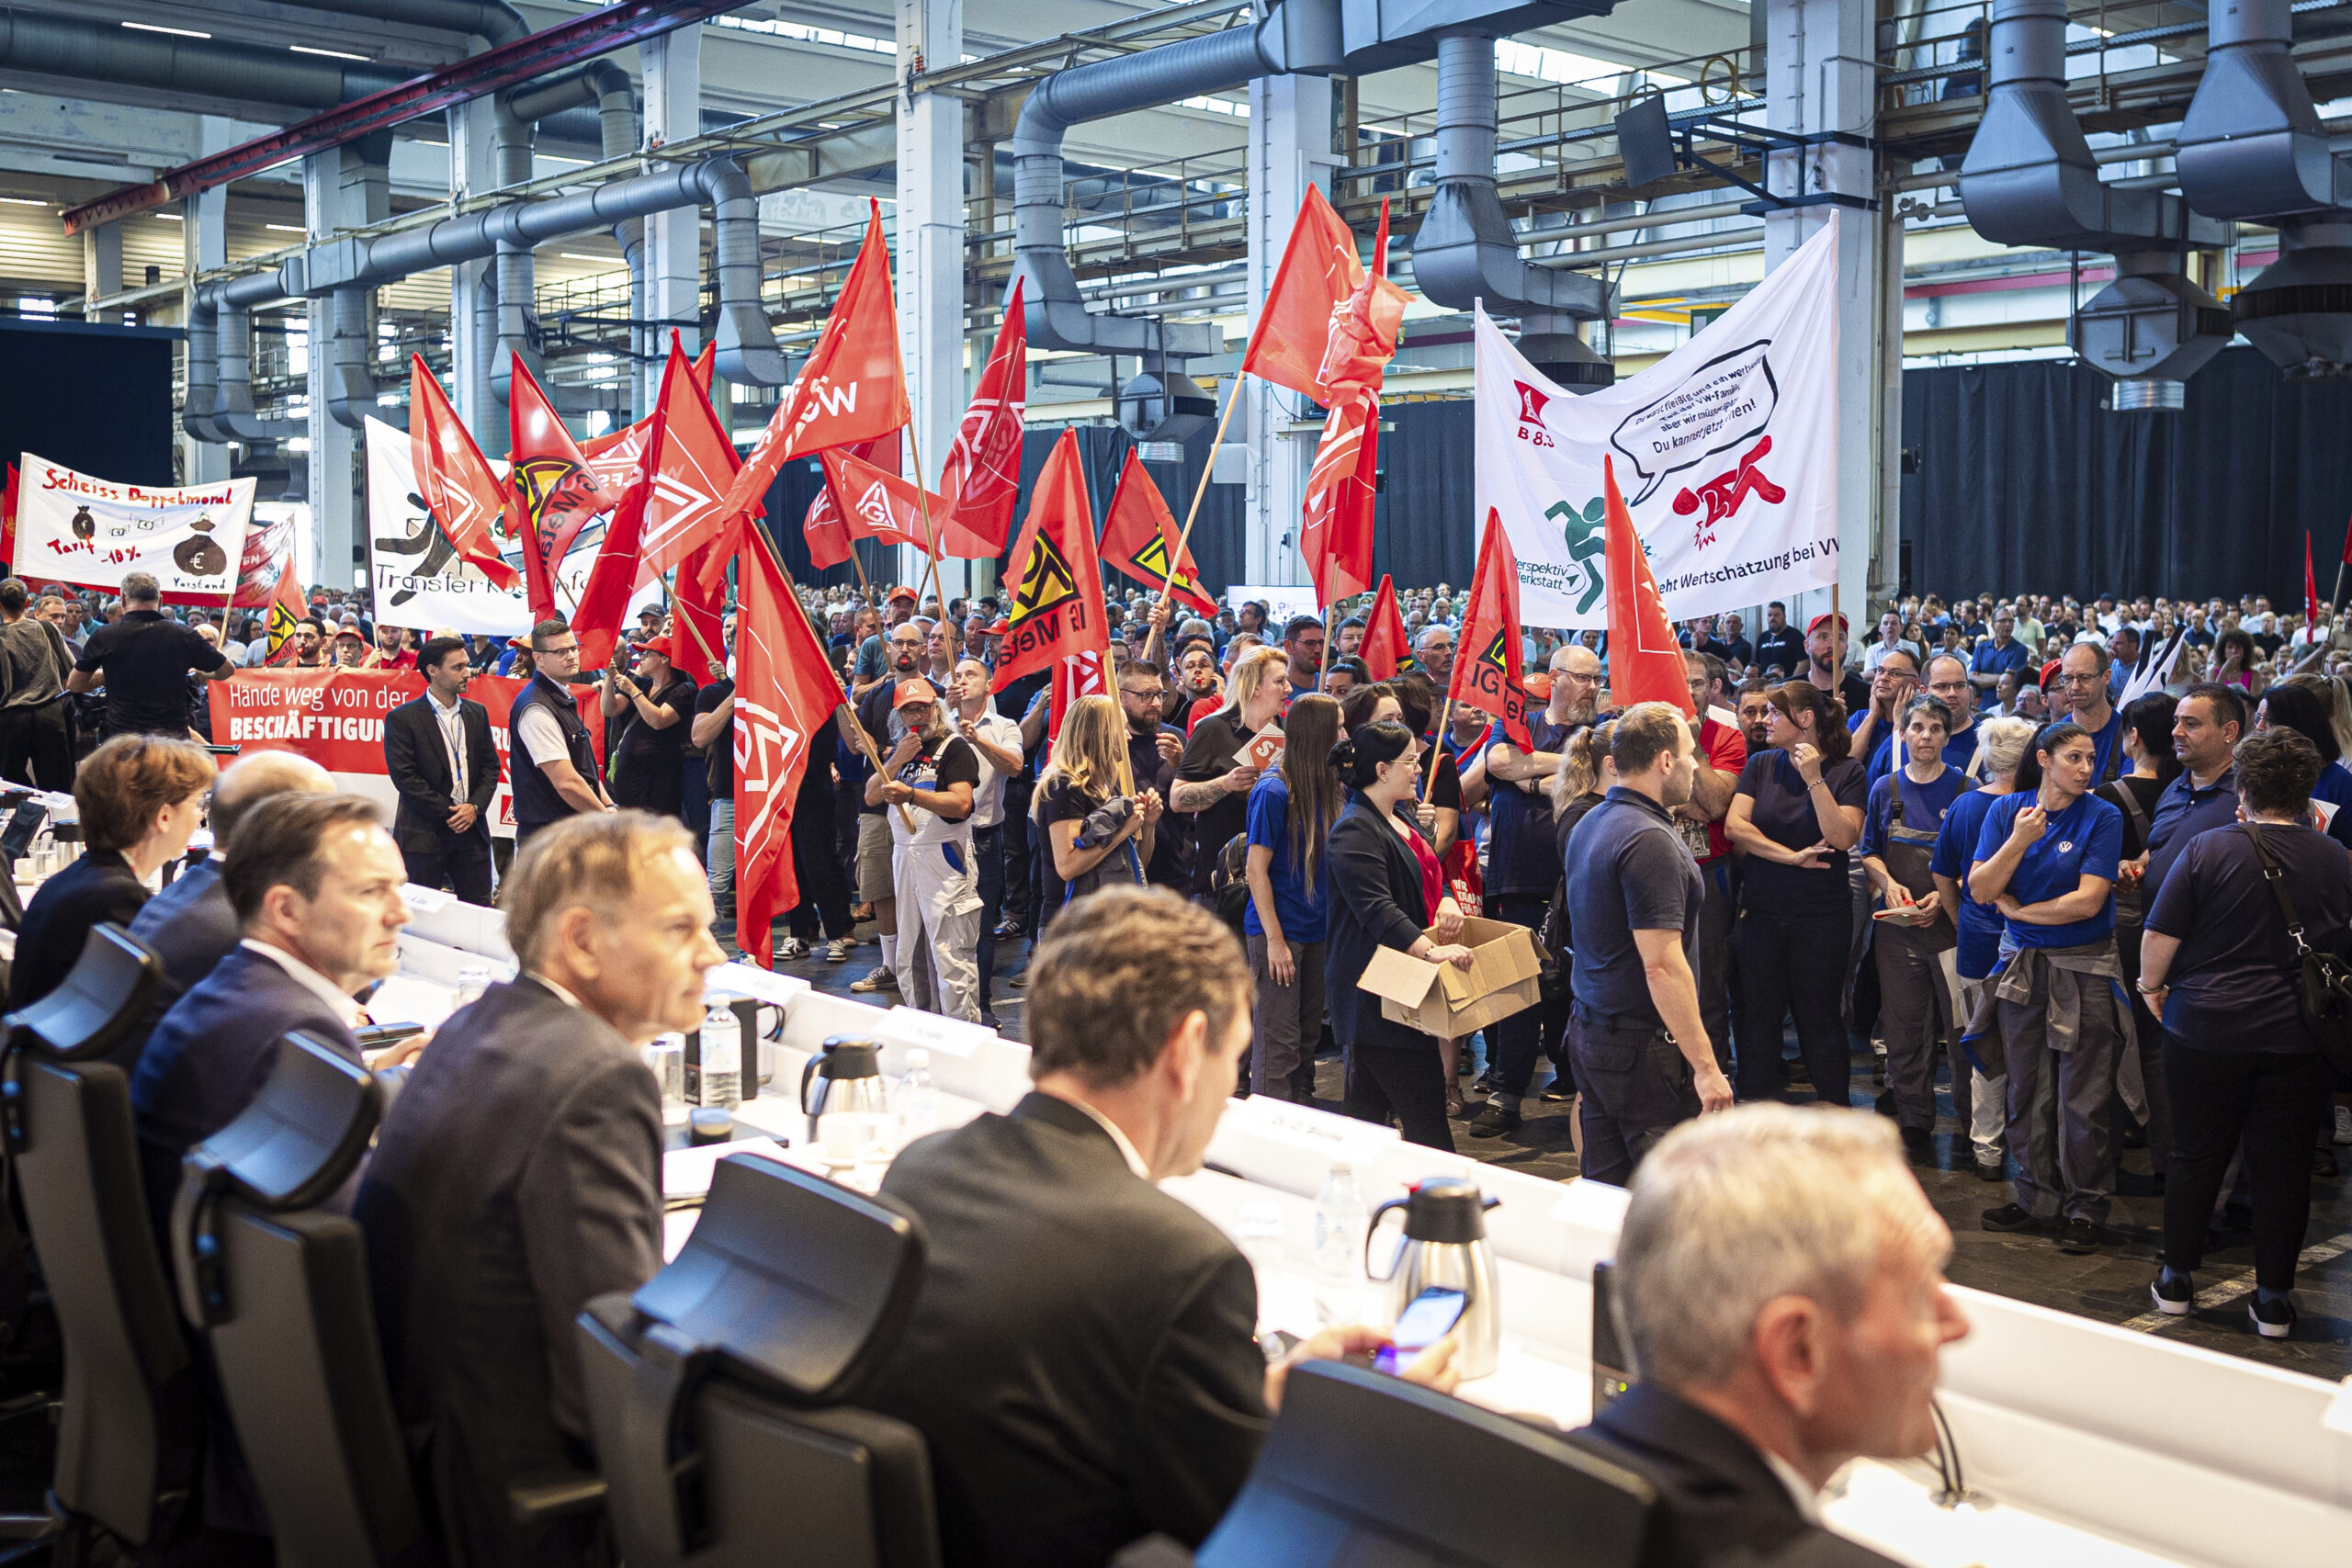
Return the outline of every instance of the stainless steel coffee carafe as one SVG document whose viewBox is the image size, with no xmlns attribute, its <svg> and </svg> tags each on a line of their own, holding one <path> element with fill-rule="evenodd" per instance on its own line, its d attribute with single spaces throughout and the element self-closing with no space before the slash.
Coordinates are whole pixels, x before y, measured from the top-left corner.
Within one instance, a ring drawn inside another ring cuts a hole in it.
<svg viewBox="0 0 2352 1568">
<path fill-rule="evenodd" d="M 1484 1231 L 1483 1212 L 1501 1202 L 1498 1198 L 1482 1198 L 1476 1183 L 1463 1177 L 1432 1177 L 1413 1185 L 1408 1197 L 1384 1201 L 1373 1211 L 1365 1239 L 1366 1275 L 1387 1288 L 1386 1314 L 1392 1323 L 1422 1291 L 1435 1287 L 1460 1290 L 1466 1297 L 1465 1308 L 1454 1329 L 1458 1342 L 1454 1366 L 1464 1382 L 1495 1372 L 1499 1350 L 1499 1299 L 1498 1264 Z M 1403 1210 L 1402 1237 L 1387 1273 L 1374 1273 L 1371 1265 L 1373 1237 L 1379 1234 L 1382 1218 L 1391 1210 Z"/>
<path fill-rule="evenodd" d="M 825 1116 L 840 1113 L 876 1118 L 876 1127 L 888 1115 L 888 1089 L 878 1066 L 878 1047 L 874 1041 L 851 1037 L 833 1037 L 823 1041 L 820 1054 L 805 1064 L 800 1089 L 800 1102 L 808 1119 L 808 1139 L 813 1145 L 820 1141 L 820 1123 Z"/>
</svg>

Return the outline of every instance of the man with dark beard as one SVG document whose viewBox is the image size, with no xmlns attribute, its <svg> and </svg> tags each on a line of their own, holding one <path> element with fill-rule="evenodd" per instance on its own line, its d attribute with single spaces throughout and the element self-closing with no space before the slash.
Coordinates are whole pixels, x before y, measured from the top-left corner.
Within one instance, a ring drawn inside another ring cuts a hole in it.
<svg viewBox="0 0 2352 1568">
<path fill-rule="evenodd" d="M 1522 750 L 1507 739 L 1496 739 L 1484 752 L 1489 786 L 1489 846 L 1483 912 L 1488 917 L 1540 930 L 1561 874 L 1554 839 L 1554 807 L 1547 787 L 1574 733 L 1593 720 L 1600 677 L 1600 661 L 1590 649 L 1573 644 L 1555 651 L 1551 663 L 1552 691 L 1543 712 L 1528 716 L 1532 751 Z M 1470 1122 L 1472 1136 L 1489 1139 L 1517 1129 L 1537 1055 L 1549 1052 L 1558 1070 L 1545 1095 L 1564 1098 L 1573 1089 L 1563 1044 L 1570 1000 L 1564 987 L 1555 986 L 1538 1008 L 1524 1010 L 1491 1027 L 1493 1096 Z"/>
<path fill-rule="evenodd" d="M 856 861 L 858 896 L 872 906 L 881 946 L 881 965 L 851 985 L 851 990 L 865 993 L 898 988 L 898 931 L 891 836 L 887 806 L 869 791 L 858 820 Z M 884 644 L 886 678 L 859 699 L 856 718 L 871 739 L 874 753 L 888 758 L 897 743 L 893 722 L 896 694 L 903 682 L 919 678 L 926 653 L 926 634 L 910 619 L 892 626 Z M 855 746 L 854 735 L 843 735 Z"/>
<path fill-rule="evenodd" d="M 1116 678 L 1120 708 L 1127 725 L 1127 744 L 1136 789 L 1157 789 L 1165 800 L 1173 786 L 1176 767 L 1184 751 L 1184 732 L 1161 721 L 1164 694 L 1159 669 L 1138 660 L 1119 665 Z M 1191 886 L 1182 833 L 1158 833 L 1145 876 L 1150 885 L 1168 886 L 1182 894 Z"/>
</svg>

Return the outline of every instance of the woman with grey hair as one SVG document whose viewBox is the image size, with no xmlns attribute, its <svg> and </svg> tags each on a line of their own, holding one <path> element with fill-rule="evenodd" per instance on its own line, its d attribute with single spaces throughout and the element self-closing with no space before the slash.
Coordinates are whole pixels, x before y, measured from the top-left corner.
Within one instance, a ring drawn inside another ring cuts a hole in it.
<svg viewBox="0 0 2352 1568">
<path fill-rule="evenodd" d="M 1993 1055 L 1977 1044 L 1990 1024 L 1984 996 L 1986 982 L 1996 964 L 2003 921 L 1998 912 L 1966 897 L 1969 863 L 1984 818 L 1996 801 L 2014 791 L 2016 776 L 2036 730 L 2032 720 L 2012 716 L 1981 722 L 1979 728 L 1985 783 L 1954 800 L 1945 814 L 1929 865 L 1942 905 L 1955 912 L 1956 943 L 1951 953 L 1955 997 L 1954 1016 L 1962 1021 L 1961 1054 L 1968 1069 L 1964 1086 L 1955 1075 L 1953 1096 L 1956 1117 L 1968 1131 L 1979 1179 L 1989 1182 L 2005 1179 L 2006 1074 L 1983 1070 Z"/>
</svg>

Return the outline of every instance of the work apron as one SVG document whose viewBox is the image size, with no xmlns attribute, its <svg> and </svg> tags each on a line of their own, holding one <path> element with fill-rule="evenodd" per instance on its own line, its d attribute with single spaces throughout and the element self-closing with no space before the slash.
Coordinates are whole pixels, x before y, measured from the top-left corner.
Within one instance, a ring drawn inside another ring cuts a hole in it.
<svg viewBox="0 0 2352 1568">
<path fill-rule="evenodd" d="M 893 894 L 896 901 L 903 995 L 909 1005 L 975 1022 L 978 1021 L 977 953 L 982 905 L 970 822 L 950 822 L 936 814 L 908 808 L 917 826 L 910 833 L 899 810 L 887 813 L 893 837 Z M 924 791 L 937 788 L 937 769 L 927 761 L 900 773 L 899 781 Z"/>
</svg>

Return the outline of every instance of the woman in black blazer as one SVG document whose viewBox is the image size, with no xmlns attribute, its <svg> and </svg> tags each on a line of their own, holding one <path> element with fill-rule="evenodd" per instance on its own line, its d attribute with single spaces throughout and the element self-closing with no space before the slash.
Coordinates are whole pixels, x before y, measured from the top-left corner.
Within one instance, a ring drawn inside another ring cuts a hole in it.
<svg viewBox="0 0 2352 1568">
<path fill-rule="evenodd" d="M 1359 988 L 1375 949 L 1389 946 L 1425 960 L 1470 965 L 1471 949 L 1439 942 L 1458 934 L 1463 916 L 1452 898 L 1443 897 L 1438 859 L 1413 822 L 1420 741 L 1403 724 L 1383 720 L 1365 726 L 1333 748 L 1330 760 L 1349 792 L 1348 805 L 1333 827 L 1328 848 L 1331 893 L 1326 961 L 1326 993 L 1335 1035 L 1346 1054 L 1346 1111 L 1359 1118 L 1385 1123 L 1394 1113 L 1408 1142 L 1453 1151 L 1454 1145 L 1445 1111 L 1446 1082 L 1438 1039 L 1383 1017 L 1381 998 Z"/>
</svg>

